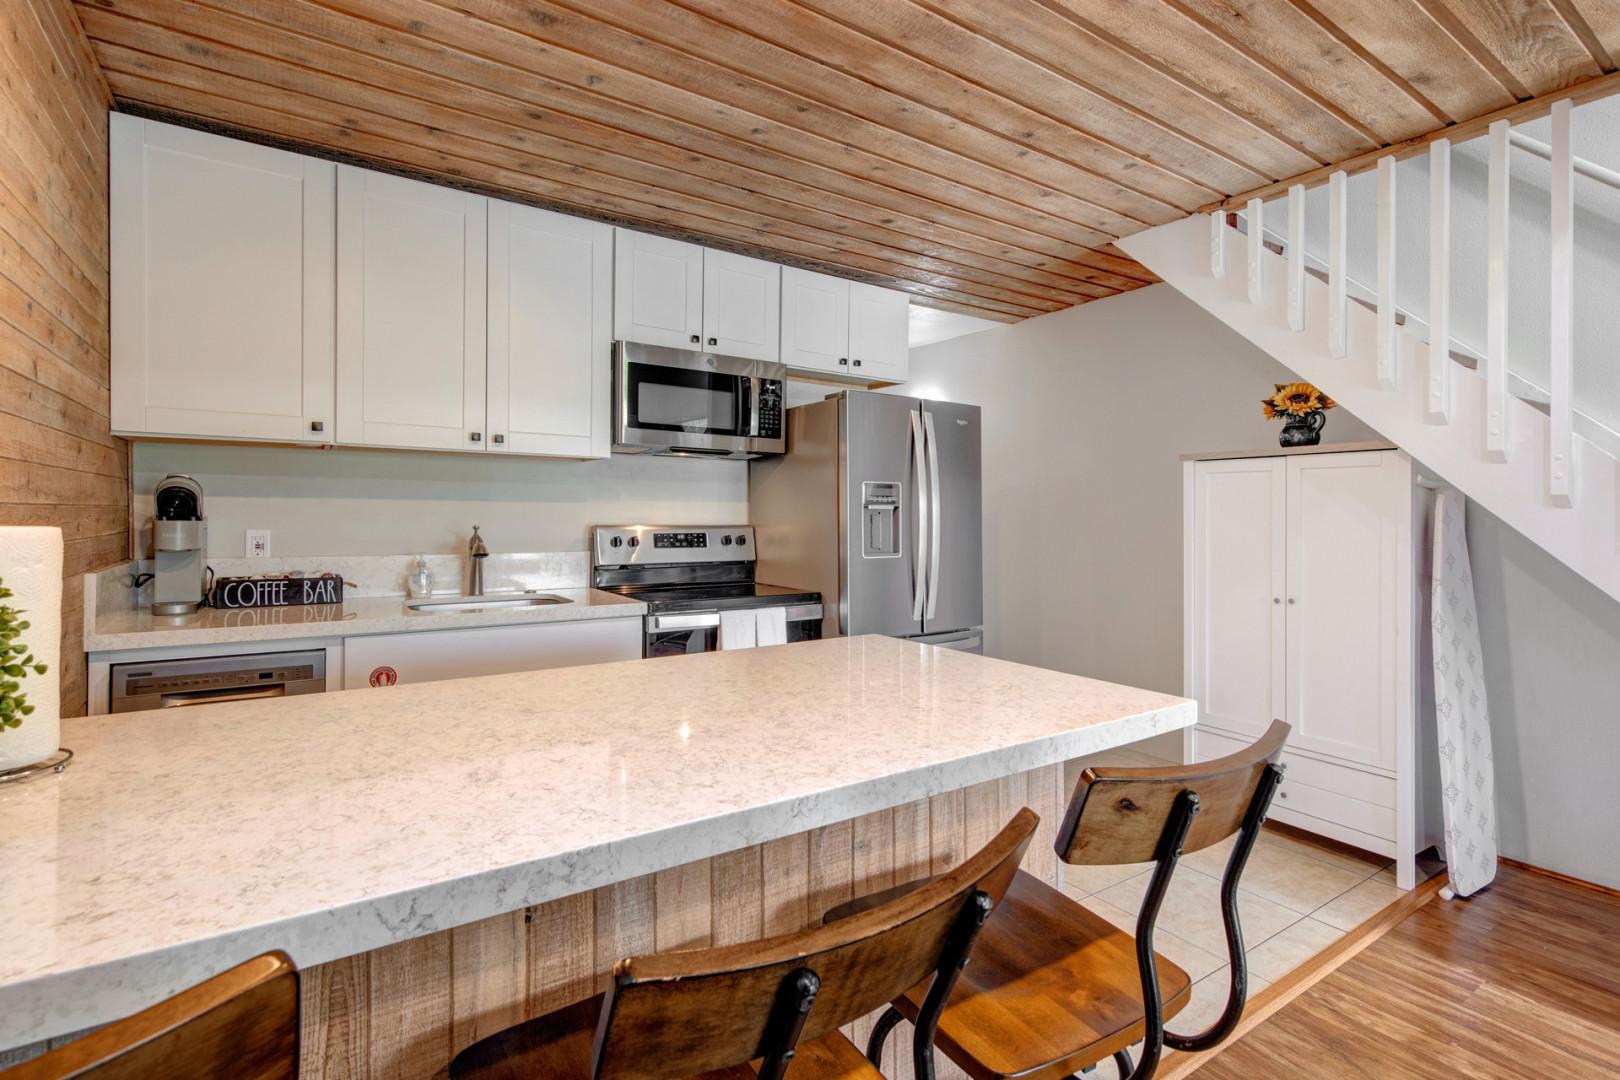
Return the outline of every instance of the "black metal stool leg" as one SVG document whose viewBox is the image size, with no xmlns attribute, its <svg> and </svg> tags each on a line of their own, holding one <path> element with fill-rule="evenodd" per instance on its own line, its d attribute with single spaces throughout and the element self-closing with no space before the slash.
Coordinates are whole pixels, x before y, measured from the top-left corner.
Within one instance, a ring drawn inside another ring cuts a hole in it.
<svg viewBox="0 0 1620 1080">
<path fill-rule="evenodd" d="M 1113 1058 L 1119 1073 L 1120 1080 L 1127 1080 L 1135 1069 L 1129 1051 L 1122 1049 L 1114 1054 Z"/>
<path fill-rule="evenodd" d="M 869 1037 L 866 1052 L 867 1059 L 875 1067 L 879 1067 L 883 1048 L 889 1034 L 904 1018 L 896 1008 L 890 1006 L 875 1024 Z"/>
</svg>

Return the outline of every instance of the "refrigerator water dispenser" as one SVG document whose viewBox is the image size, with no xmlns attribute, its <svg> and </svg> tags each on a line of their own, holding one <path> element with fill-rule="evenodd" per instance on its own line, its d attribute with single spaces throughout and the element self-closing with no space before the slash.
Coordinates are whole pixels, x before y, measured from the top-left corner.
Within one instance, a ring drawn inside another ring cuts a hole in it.
<svg viewBox="0 0 1620 1080">
<path fill-rule="evenodd" d="M 902 486 L 897 482 L 881 482 L 867 481 L 862 483 L 862 555 L 866 558 L 900 557 L 900 526 L 899 512 Z"/>
</svg>

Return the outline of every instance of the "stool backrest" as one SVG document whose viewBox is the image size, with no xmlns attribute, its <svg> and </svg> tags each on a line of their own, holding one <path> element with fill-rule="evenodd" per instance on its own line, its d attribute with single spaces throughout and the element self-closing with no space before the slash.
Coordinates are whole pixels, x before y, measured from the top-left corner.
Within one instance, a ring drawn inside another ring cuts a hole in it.
<svg viewBox="0 0 1620 1080">
<path fill-rule="evenodd" d="M 1276 765 L 1291 730 L 1287 724 L 1277 720 L 1259 741 L 1232 755 L 1199 764 L 1161 768 L 1087 768 L 1081 776 L 1058 831 L 1055 847 L 1060 858 L 1072 865 L 1112 865 L 1151 861 L 1160 857 L 1160 845 L 1178 798 L 1186 790 L 1198 796 L 1198 807 L 1183 845 L 1183 852 L 1192 853 L 1223 841 L 1241 829 L 1269 766 Z"/>
<path fill-rule="evenodd" d="M 246 962 L 132 1016 L 110 1024 L 0 1074 L 6 1080 L 145 1080 L 152 1077 L 184 1077 L 188 1080 L 296 1080 L 299 1061 L 299 995 L 297 971 L 284 953 L 271 952 Z"/>
<path fill-rule="evenodd" d="M 759 1076 L 780 1075 L 798 1042 L 808 1042 L 877 1009 L 942 969 L 951 980 L 984 918 L 1010 885 L 1039 818 L 1026 807 L 987 845 L 961 865 L 908 895 L 845 919 L 757 942 L 683 952 L 670 952 L 622 960 L 616 967 L 595 1038 L 592 1074 L 600 1080 L 665 1080 L 765 1059 Z"/>
</svg>

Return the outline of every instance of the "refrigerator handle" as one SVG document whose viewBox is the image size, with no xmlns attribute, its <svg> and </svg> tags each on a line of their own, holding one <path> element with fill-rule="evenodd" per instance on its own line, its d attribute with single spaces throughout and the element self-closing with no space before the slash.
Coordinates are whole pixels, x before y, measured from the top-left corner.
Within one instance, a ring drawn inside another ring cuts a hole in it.
<svg viewBox="0 0 1620 1080">
<path fill-rule="evenodd" d="M 911 429 L 911 447 L 913 467 L 913 481 L 917 503 L 916 526 L 916 552 L 914 564 L 914 587 L 912 619 L 918 621 L 922 620 L 927 589 L 926 577 L 928 533 L 927 502 L 925 487 L 925 448 L 921 423 L 917 410 L 912 410 L 909 414 Z"/>
<path fill-rule="evenodd" d="M 930 566 L 928 576 L 928 597 L 925 615 L 926 620 L 934 618 L 937 610 L 937 595 L 941 572 L 941 491 L 938 449 L 933 414 L 925 409 L 923 415 L 928 455 L 928 468 L 930 488 L 930 513 L 929 538 L 931 546 Z"/>
</svg>

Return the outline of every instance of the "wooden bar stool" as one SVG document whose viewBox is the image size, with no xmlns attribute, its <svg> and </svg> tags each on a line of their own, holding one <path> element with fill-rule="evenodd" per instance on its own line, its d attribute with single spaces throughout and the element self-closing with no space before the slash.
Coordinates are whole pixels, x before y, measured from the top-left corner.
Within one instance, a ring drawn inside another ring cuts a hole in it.
<svg viewBox="0 0 1620 1080">
<path fill-rule="evenodd" d="M 67 1080 L 72 1077 L 99 1080 L 146 1080 L 153 1077 L 184 1077 L 190 1080 L 296 1080 L 299 1062 L 299 993 L 297 972 L 288 956 L 273 951 L 246 962 L 128 1018 L 122 1019 L 1 1073 L 4 1080 Z"/>
<path fill-rule="evenodd" d="M 931 1080 L 933 1072 L 926 1028 L 934 1028 L 931 1042 L 975 1080 L 1058 1080 L 1113 1056 L 1122 1077 L 1146 1080 L 1156 1071 L 1164 1045 L 1183 1051 L 1207 1050 L 1227 1038 L 1241 1017 L 1247 994 L 1246 960 L 1237 906 L 1238 883 L 1283 772 L 1278 762 L 1291 728 L 1279 721 L 1252 747 L 1217 761 L 1167 769 L 1088 768 L 1077 785 L 1054 845 L 1061 860 L 1072 865 L 1108 865 L 1152 861 L 1155 865 L 1132 937 L 1037 878 L 1020 871 L 975 944 L 973 959 L 935 1022 L 918 1026 L 914 1048 L 917 1080 Z M 1228 1001 L 1221 1016 L 1207 1031 L 1189 1037 L 1166 1032 L 1163 1025 L 1190 1000 L 1190 979 L 1180 968 L 1152 951 L 1155 923 L 1180 856 L 1221 842 L 1239 834 L 1224 871 L 1221 899 L 1231 973 Z M 874 1027 L 867 1050 L 869 1061 L 879 1061 L 885 1039 L 900 1020 L 923 1016 L 926 987 L 917 986 L 898 998 Z M 850 917 L 868 904 L 917 887 L 909 885 L 831 909 L 828 922 Z M 1128 1048 L 1142 1040 L 1142 1060 L 1133 1068 Z"/>
<path fill-rule="evenodd" d="M 938 1015 L 988 915 L 1012 880 L 1039 818 L 1026 807 L 972 859 L 890 904 L 877 906 L 846 920 L 756 942 L 620 960 L 608 992 L 494 1034 L 462 1051 L 450 1065 L 452 1079 L 503 1080 L 544 1077 L 548 1080 L 667 1080 L 698 1075 L 722 1080 L 779 1080 L 791 1062 L 794 1080 L 881 1080 L 881 1075 L 837 1029 L 879 1008 L 915 984 L 922 984 L 918 1014 L 924 1028 Z"/>
</svg>

